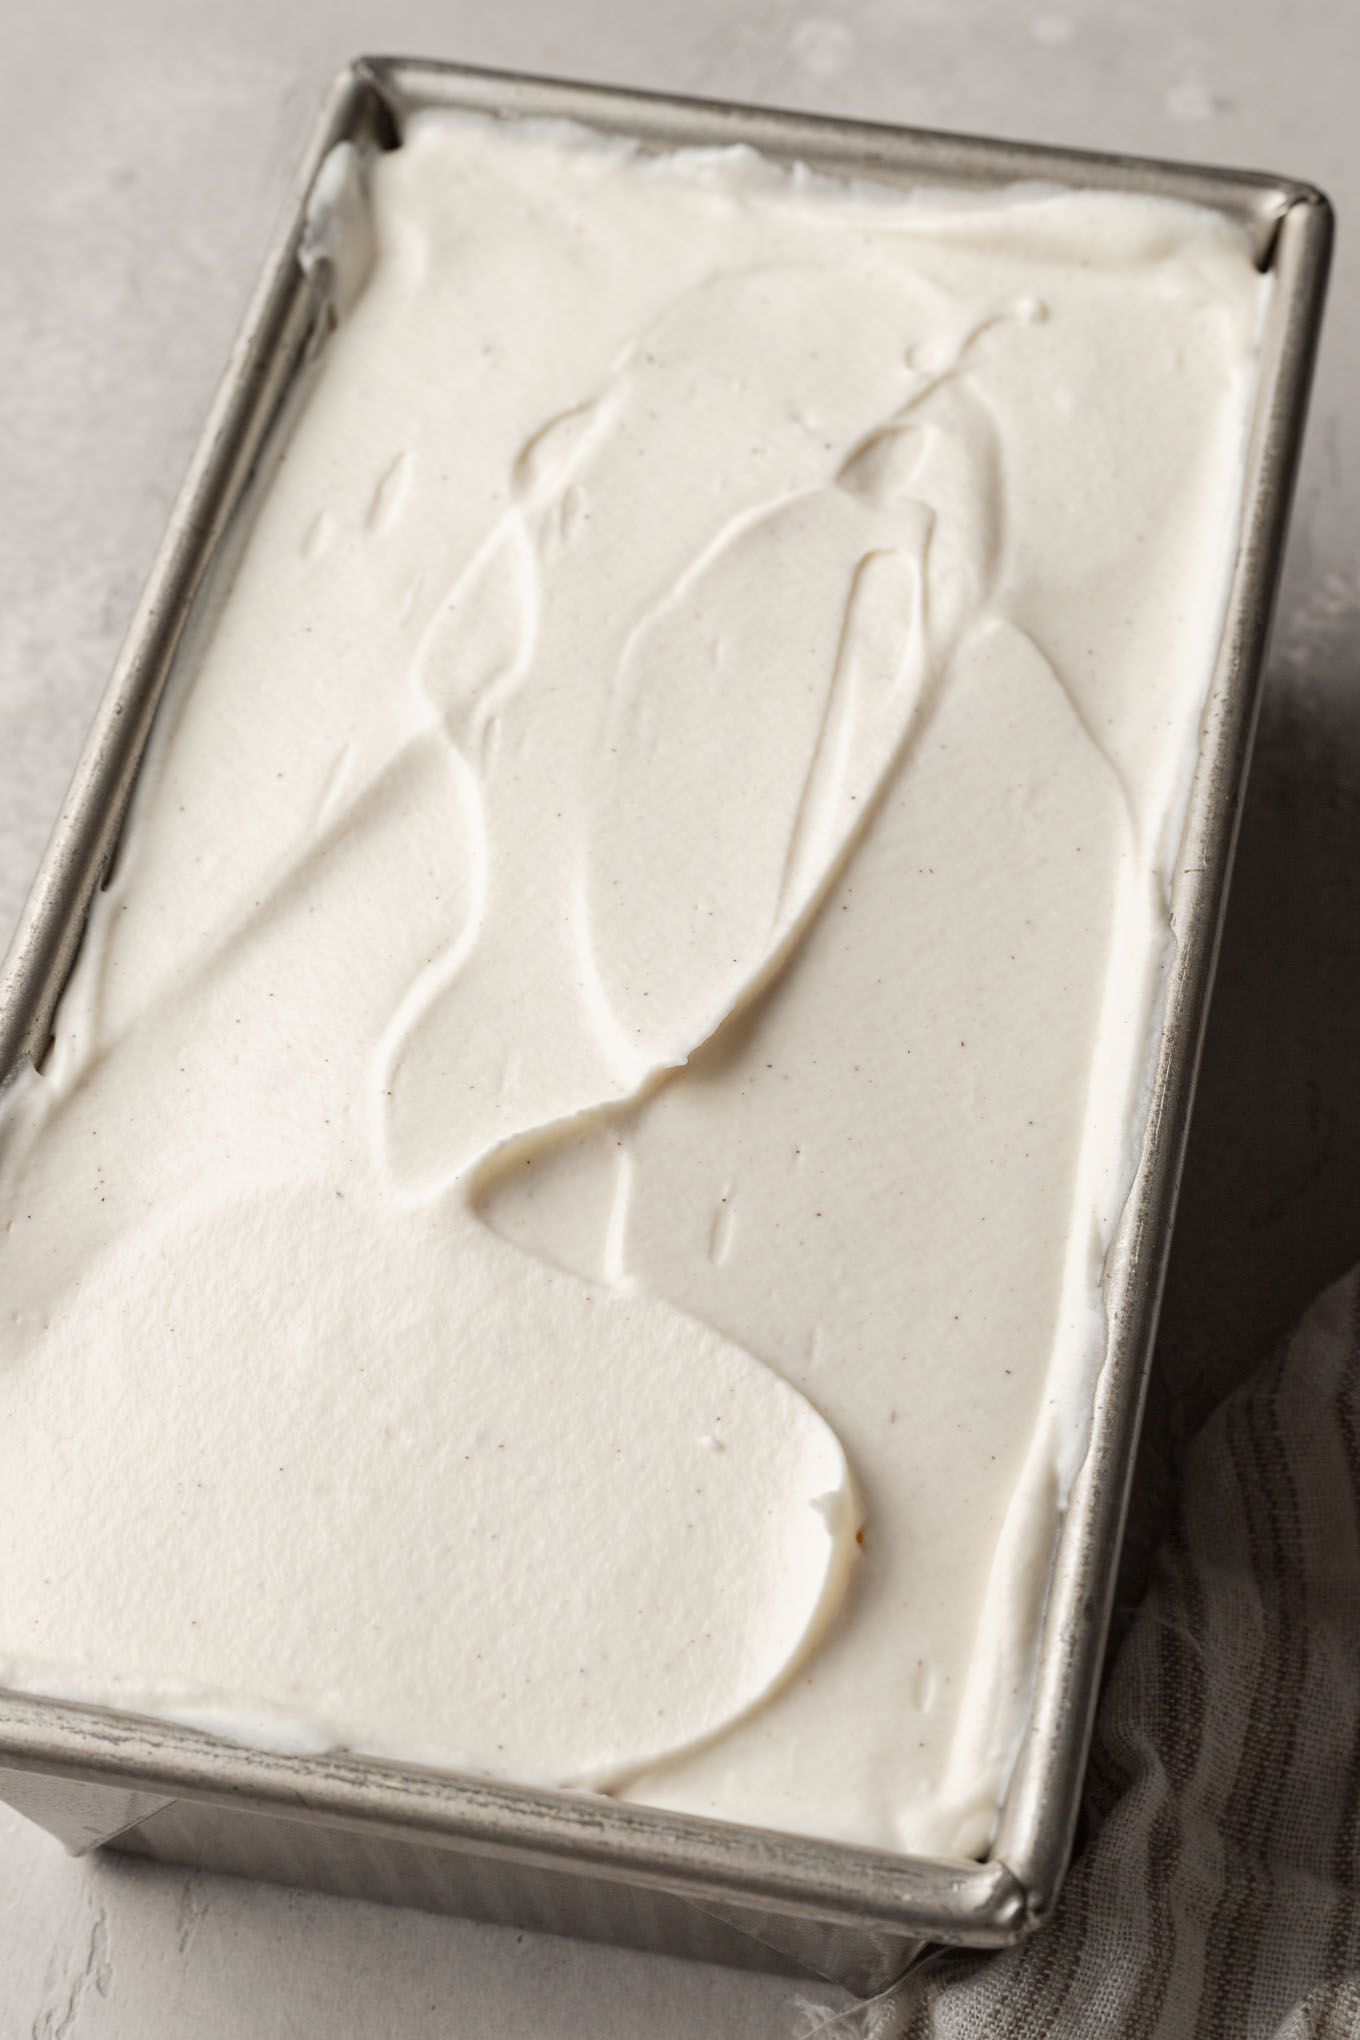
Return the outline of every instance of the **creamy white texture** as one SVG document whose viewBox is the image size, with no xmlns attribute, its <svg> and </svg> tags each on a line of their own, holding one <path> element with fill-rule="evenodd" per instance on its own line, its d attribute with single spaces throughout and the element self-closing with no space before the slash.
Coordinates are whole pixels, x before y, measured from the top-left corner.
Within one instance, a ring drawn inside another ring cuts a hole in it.
<svg viewBox="0 0 1360 2040">
<path fill-rule="evenodd" d="M 285 1744 L 351 1746 L 889 1846 L 962 1853 L 985 1845 L 1023 1714 L 1054 1530 L 1104 1336 L 1098 1280 L 1135 1156 L 1179 825 L 1219 626 L 1264 281 L 1222 221 L 1167 204 L 1078 193 L 932 202 L 781 171 L 740 150 L 656 158 L 568 130 L 504 126 L 431 117 L 371 168 L 370 223 L 332 336 L 213 616 L 163 709 L 115 875 L 96 905 L 44 1070 L 16 1080 L 0 1115 L 0 1671 L 11 1685 L 107 1700 Z M 355 248 L 355 163 L 338 155 L 325 178 Z M 323 212 L 308 257 L 334 256 Z"/>
</svg>

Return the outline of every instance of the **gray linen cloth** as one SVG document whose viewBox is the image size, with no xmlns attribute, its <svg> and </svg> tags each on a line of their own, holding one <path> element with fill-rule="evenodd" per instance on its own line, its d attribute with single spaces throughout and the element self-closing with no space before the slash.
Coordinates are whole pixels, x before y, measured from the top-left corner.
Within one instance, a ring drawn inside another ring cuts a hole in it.
<svg viewBox="0 0 1360 2040">
<path fill-rule="evenodd" d="M 808 2040 L 1076 2040 L 1360 2040 L 1360 1269 L 1325 1292 L 1271 1363 L 1215 1411 L 1187 1454 L 1175 1518 L 1103 1695 L 1086 1786 L 1082 1838 L 1053 1920 L 1030 1941 L 996 1955 L 936 1954 L 884 1996 L 807 2027 Z"/>
</svg>

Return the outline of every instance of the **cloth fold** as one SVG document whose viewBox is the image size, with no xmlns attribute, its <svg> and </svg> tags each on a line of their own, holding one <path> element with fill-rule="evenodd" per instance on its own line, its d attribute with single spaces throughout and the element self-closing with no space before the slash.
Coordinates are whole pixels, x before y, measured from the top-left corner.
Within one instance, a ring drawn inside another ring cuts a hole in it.
<svg viewBox="0 0 1360 2040">
<path fill-rule="evenodd" d="M 1107 2035 L 1112 2040 L 1360 2040 L 1360 1269 L 1325 1291 L 1275 1357 L 1215 1412 L 1188 1450 L 1175 1517 L 1103 1695 L 1086 1784 L 1082 1842 L 1052 1922 L 1031 1941 L 993 1956 L 933 1956 L 885 1995 L 806 2029 L 819 2040 L 1061 2040 Z"/>
</svg>

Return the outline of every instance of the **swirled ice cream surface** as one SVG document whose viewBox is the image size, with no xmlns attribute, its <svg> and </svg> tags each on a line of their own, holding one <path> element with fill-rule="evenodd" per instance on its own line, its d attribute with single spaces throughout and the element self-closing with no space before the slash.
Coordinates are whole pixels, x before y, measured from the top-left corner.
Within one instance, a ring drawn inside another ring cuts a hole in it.
<svg viewBox="0 0 1360 2040">
<path fill-rule="evenodd" d="M 1100 1272 L 1137 1159 L 1180 829 L 1225 597 L 1265 281 L 1223 220 L 1157 200 L 1039 191 L 960 199 L 835 183 L 734 150 L 654 155 L 574 129 L 427 115 L 393 154 L 325 166 L 307 256 L 349 265 L 348 297 L 181 660 L 41 1072 L 20 1071 L 0 1109 L 0 1676 L 11 1686 L 122 1705 L 285 1748 L 346 1747 L 890 1847 L 963 1854 L 985 1846 L 1024 1716 L 1052 1544 L 1105 1339 Z"/>
</svg>

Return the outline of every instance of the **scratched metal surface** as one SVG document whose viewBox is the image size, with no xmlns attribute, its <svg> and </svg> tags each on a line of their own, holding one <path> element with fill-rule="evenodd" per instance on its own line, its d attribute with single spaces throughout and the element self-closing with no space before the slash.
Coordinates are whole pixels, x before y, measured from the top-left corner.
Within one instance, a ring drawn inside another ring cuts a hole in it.
<svg viewBox="0 0 1360 2040">
<path fill-rule="evenodd" d="M 1360 935 L 1351 892 L 1360 844 L 1360 728 L 1352 690 L 1360 654 L 1360 405 L 1346 385 L 1360 329 L 1360 287 L 1343 231 L 1360 189 L 1347 92 L 1360 58 L 1360 18 L 1313 0 L 1284 17 L 1264 0 L 1027 7 L 991 0 L 860 0 L 813 10 L 752 0 L 602 0 L 564 10 L 538 0 L 510 0 L 495 12 L 456 0 L 208 8 L 201 0 L 75 0 L 9 24 L 0 186 L 0 422 L 0 923 L 17 911 L 197 430 L 255 265 L 288 185 L 299 131 L 331 70 L 357 48 L 385 45 L 500 65 L 1047 140 L 1279 167 L 1329 187 L 1343 217 L 1341 252 L 1173 1263 L 1123 1598 L 1132 1601 L 1184 1436 L 1322 1284 L 1360 1254 Z M 0 1815 L 0 2035 L 327 2034 L 339 2031 L 544 2035 L 808 2032 L 835 1993 L 134 1864 L 73 1865 L 16 1820 Z"/>
</svg>

